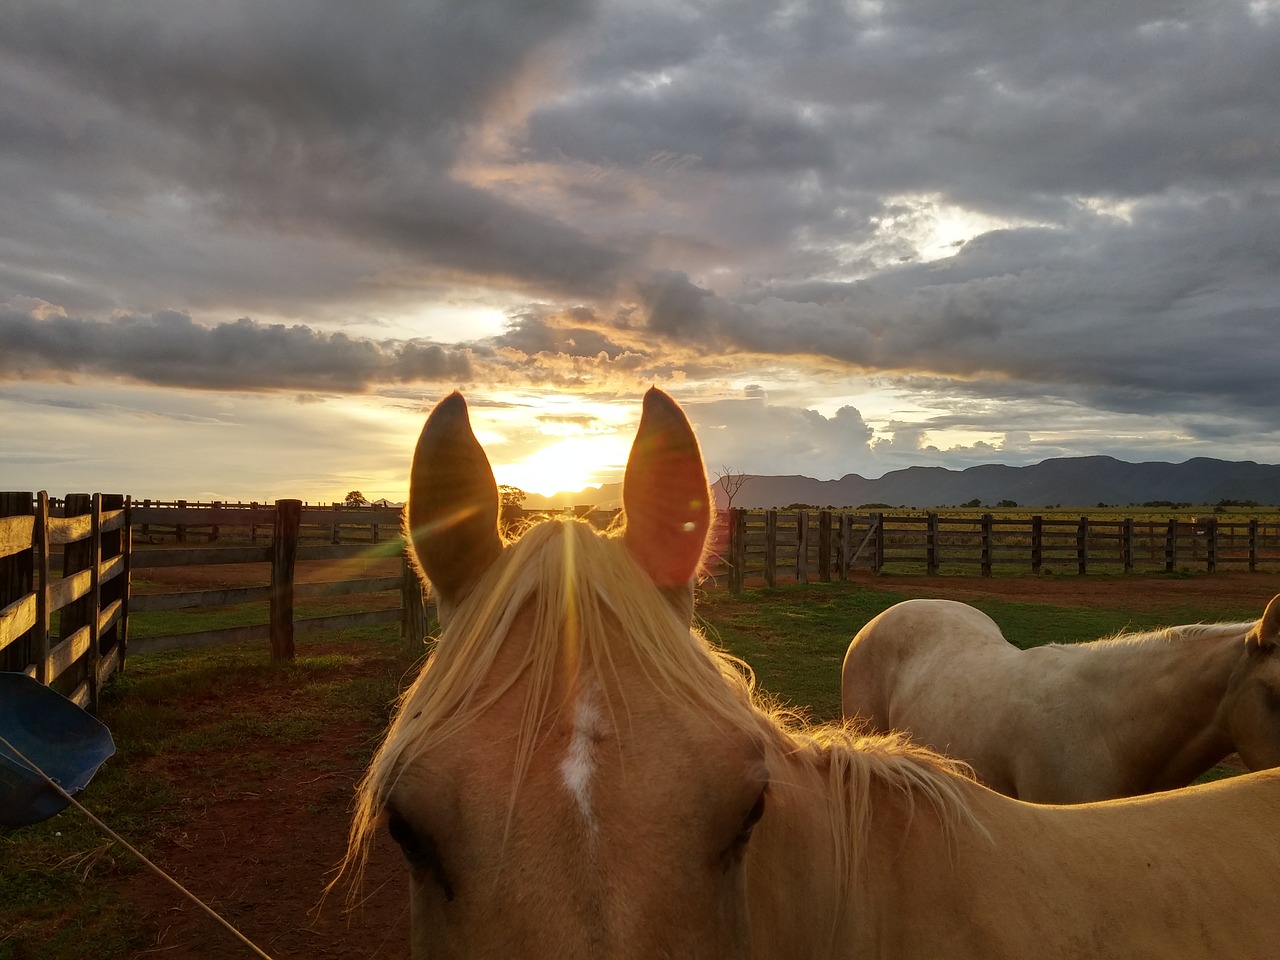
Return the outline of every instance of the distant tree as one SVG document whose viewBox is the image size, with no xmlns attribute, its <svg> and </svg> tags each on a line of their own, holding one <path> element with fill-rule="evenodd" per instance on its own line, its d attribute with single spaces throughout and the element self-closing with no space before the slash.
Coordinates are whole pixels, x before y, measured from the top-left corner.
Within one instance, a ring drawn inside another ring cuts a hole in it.
<svg viewBox="0 0 1280 960">
<path fill-rule="evenodd" d="M 981 499 L 975 498 L 960 505 L 962 508 L 973 508 L 982 507 Z"/>
<path fill-rule="evenodd" d="M 500 497 L 501 506 L 504 510 L 510 508 L 521 508 L 527 496 L 526 492 L 517 487 L 509 485 L 499 485 L 498 489 Z"/>
<path fill-rule="evenodd" d="M 1004 499 L 997 502 L 997 507 L 1002 508 L 1014 508 L 1018 507 L 1018 503 L 1016 501 L 1009 499 Z"/>
<path fill-rule="evenodd" d="M 344 504 L 348 506 L 361 506 L 365 505 L 369 502 L 360 490 L 352 490 L 345 495 Z"/>
<path fill-rule="evenodd" d="M 722 466 L 717 475 L 715 485 L 720 487 L 726 499 L 726 509 L 732 509 L 734 498 L 743 487 L 748 478 L 747 474 L 734 471 L 726 466 Z"/>
</svg>

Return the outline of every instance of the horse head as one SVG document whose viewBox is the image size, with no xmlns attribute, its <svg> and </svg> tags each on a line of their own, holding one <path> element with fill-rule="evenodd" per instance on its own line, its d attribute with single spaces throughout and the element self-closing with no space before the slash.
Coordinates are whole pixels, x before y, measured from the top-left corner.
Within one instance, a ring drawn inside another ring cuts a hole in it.
<svg viewBox="0 0 1280 960">
<path fill-rule="evenodd" d="M 725 667 L 690 630 L 693 585 L 702 560 L 712 515 L 706 473 L 692 428 L 675 402 L 655 388 L 648 393 L 624 479 L 625 528 L 604 536 L 577 520 L 543 521 L 510 543 L 499 534 L 497 490 L 488 460 L 470 428 L 465 402 L 457 393 L 443 400 L 427 419 L 413 459 L 406 525 L 413 552 L 438 601 L 443 629 L 425 668 L 407 693 L 363 784 L 353 839 L 385 821 L 409 868 L 413 956 L 485 958 L 732 958 L 749 956 L 744 855 L 763 806 L 768 774 L 742 684 L 725 683 Z"/>
<path fill-rule="evenodd" d="M 1230 695 L 1224 703 L 1226 725 L 1242 760 L 1249 769 L 1256 770 L 1280 766 L 1280 635 L 1280 595 L 1271 599 L 1262 616 L 1245 634 L 1245 650 L 1231 678 Z"/>
</svg>

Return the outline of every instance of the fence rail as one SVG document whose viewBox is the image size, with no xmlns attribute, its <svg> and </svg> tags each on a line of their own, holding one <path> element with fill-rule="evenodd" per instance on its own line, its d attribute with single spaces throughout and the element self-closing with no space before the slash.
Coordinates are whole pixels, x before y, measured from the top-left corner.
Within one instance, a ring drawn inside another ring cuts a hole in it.
<svg viewBox="0 0 1280 960">
<path fill-rule="evenodd" d="M 1070 569 L 1081 575 L 1091 572 L 1130 573 L 1157 570 L 1201 569 L 1210 574 L 1229 567 L 1256 571 L 1259 567 L 1280 568 L 1280 521 L 1226 520 L 1213 516 L 1194 519 L 1072 518 L 1037 516 L 1007 518 L 986 514 L 976 517 L 943 516 L 935 511 L 919 515 L 858 514 L 824 510 L 766 511 L 731 509 L 721 521 L 727 534 L 721 562 L 712 572 L 726 575 L 731 591 L 739 591 L 749 582 L 772 586 L 782 578 L 797 581 L 847 579 L 853 570 L 921 572 L 934 577 L 944 570 L 969 568 L 983 577 L 1029 570 L 1032 574 Z"/>
<path fill-rule="evenodd" d="M 268 640 L 274 659 L 292 659 L 296 635 L 399 621 L 403 635 L 425 637 L 428 613 L 425 592 L 409 567 L 399 535 L 401 511 L 397 507 L 310 508 L 295 500 L 281 500 L 270 506 L 244 505 L 227 511 L 218 506 L 137 506 L 125 497 L 99 494 L 52 499 L 44 492 L 0 492 L 0 669 L 25 672 L 90 709 L 96 709 L 99 689 L 111 672 L 124 667 L 126 653 Z M 270 567 L 268 584 L 224 589 L 130 595 L 131 571 L 210 564 L 261 564 Z M 130 639 L 129 613 L 221 607 L 267 600 L 268 623 Z M 379 557 L 400 557 L 398 576 L 368 576 L 295 584 L 296 563 L 369 557 L 371 550 Z M 294 600 L 389 592 L 398 591 L 398 607 L 296 620 Z M 152 523 L 182 542 L 187 531 L 204 531 L 209 542 L 244 536 L 249 546 L 155 547 L 135 543 L 134 530 L 146 530 Z M 61 556 L 63 576 L 54 576 L 52 566 Z M 256 546 L 259 525 L 268 541 Z"/>
<path fill-rule="evenodd" d="M 107 675 L 124 666 L 126 653 L 266 640 L 277 660 L 293 657 L 295 635 L 399 620 L 404 636 L 424 637 L 427 623 L 426 595 L 404 556 L 399 506 L 310 505 L 283 499 L 271 505 L 134 501 L 116 495 L 72 495 L 57 501 L 43 493 L 0 493 L 0 669 L 24 671 L 92 709 Z M 1280 569 L 1280 520 L 1205 518 L 1194 520 L 1041 516 L 1017 517 L 858 513 L 824 510 L 734 510 L 722 511 L 717 528 L 724 534 L 710 570 L 736 593 L 749 583 L 847 579 L 853 571 L 942 573 L 1089 572 L 1131 573 L 1144 570 Z M 263 564 L 269 568 L 268 584 L 209 590 L 130 595 L 131 571 L 208 564 Z M 268 623 L 130 639 L 128 613 L 214 608 L 267 600 Z M 296 563 L 370 556 L 400 556 L 399 575 L 351 577 L 317 583 L 295 583 Z M 298 620 L 294 614 L 294 600 L 347 595 L 370 595 L 399 590 L 399 607 Z M 606 528 L 616 514 L 583 507 L 564 511 Z M 534 515 L 507 509 L 503 522 L 518 523 Z M 60 557 L 61 576 L 52 569 Z"/>
<path fill-rule="evenodd" d="M 129 503 L 125 497 L 99 494 L 67 496 L 54 516 L 47 494 L 0 492 L 0 668 L 25 673 L 54 688 L 82 706 L 96 710 L 100 689 L 111 672 L 123 666 L 127 644 L 130 554 Z M 52 546 L 61 546 L 61 576 L 55 575 L 51 561 Z"/>
</svg>

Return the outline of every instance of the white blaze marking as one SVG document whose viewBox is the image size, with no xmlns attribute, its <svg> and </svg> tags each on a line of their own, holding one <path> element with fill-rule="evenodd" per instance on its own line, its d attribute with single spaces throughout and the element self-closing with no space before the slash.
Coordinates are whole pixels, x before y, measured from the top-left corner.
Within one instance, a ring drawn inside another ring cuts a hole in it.
<svg viewBox="0 0 1280 960">
<path fill-rule="evenodd" d="M 577 704 L 574 729 L 567 752 L 560 765 L 563 784 L 573 797 L 580 812 L 591 829 L 595 830 L 595 819 L 591 804 L 590 790 L 591 780 L 595 770 L 595 746 L 603 736 L 603 719 L 599 710 L 589 693 L 584 693 Z"/>
</svg>

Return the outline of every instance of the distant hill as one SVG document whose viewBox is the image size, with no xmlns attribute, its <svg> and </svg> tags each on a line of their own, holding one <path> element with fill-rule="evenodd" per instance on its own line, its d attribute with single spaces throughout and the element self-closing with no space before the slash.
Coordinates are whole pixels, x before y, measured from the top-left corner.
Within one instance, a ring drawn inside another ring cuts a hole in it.
<svg viewBox="0 0 1280 960">
<path fill-rule="evenodd" d="M 820 480 L 798 475 L 778 476 L 750 475 L 733 500 L 736 507 L 782 507 L 794 503 L 839 507 L 854 507 L 874 503 L 918 508 L 956 506 L 976 500 L 989 507 L 1008 500 L 1023 506 L 1093 507 L 1100 503 L 1123 506 L 1159 501 L 1212 505 L 1224 500 L 1252 501 L 1265 505 L 1280 504 L 1280 465 L 1197 457 L 1180 464 L 1161 462 L 1130 463 L 1106 456 L 1049 459 L 1030 466 L 981 465 L 957 471 L 939 467 L 909 467 L 870 481 L 854 473 L 835 480 Z M 584 491 L 547 497 L 530 495 L 523 504 L 529 509 L 583 505 L 610 508 L 620 505 L 621 483 L 613 483 Z M 719 506 L 725 506 L 722 490 L 713 487 Z"/>
</svg>

